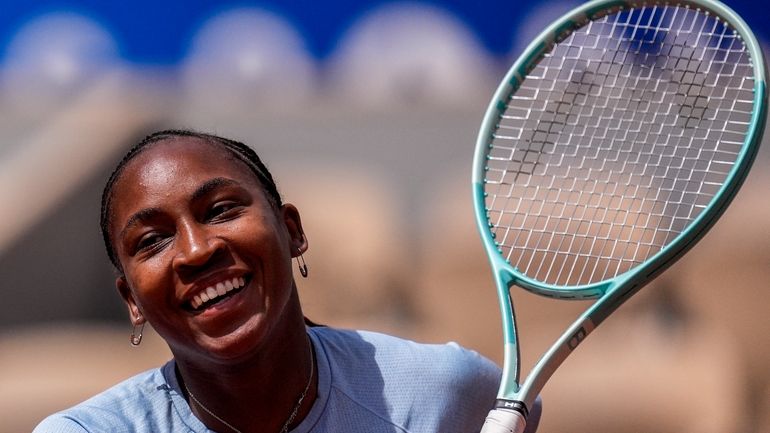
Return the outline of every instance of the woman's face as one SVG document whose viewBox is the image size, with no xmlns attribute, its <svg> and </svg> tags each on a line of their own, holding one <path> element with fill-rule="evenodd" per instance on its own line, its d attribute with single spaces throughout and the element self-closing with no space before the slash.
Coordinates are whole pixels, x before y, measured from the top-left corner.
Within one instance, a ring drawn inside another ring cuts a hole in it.
<svg viewBox="0 0 770 433">
<path fill-rule="evenodd" d="M 111 237 L 124 274 L 117 279 L 117 286 L 127 304 L 134 324 L 147 320 L 167 342 L 176 356 L 211 356 L 221 360 L 238 358 L 249 354 L 271 339 L 280 339 L 287 326 L 284 313 L 290 306 L 296 308 L 290 258 L 307 249 L 298 213 L 292 205 L 286 205 L 278 209 L 269 202 L 260 183 L 247 167 L 224 149 L 196 138 L 181 137 L 160 142 L 143 151 L 127 164 L 113 189 Z"/>
</svg>

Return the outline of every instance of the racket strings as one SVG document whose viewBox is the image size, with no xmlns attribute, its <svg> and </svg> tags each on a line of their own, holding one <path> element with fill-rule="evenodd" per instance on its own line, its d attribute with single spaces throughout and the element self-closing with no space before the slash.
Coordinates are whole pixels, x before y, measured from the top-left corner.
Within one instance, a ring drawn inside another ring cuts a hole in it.
<svg viewBox="0 0 770 433">
<path fill-rule="evenodd" d="M 609 279 L 644 262 L 683 232 L 718 193 L 740 153 L 753 107 L 752 62 L 737 34 L 720 20 L 689 8 L 673 6 L 650 6 L 619 12 L 588 23 L 554 46 L 553 50 L 544 56 L 508 100 L 489 146 L 485 188 L 488 217 L 500 251 L 521 272 L 539 281 L 560 286 L 583 285 Z"/>
</svg>

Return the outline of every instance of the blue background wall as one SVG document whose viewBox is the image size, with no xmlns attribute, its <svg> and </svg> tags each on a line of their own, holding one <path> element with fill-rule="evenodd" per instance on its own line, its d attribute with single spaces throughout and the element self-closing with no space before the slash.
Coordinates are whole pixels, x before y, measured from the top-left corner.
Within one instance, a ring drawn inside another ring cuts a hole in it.
<svg viewBox="0 0 770 433">
<path fill-rule="evenodd" d="M 30 2 L 2 2 L 0 18 L 0 50 L 13 36 L 15 31 L 28 21 L 48 12 L 67 10 L 87 16 L 100 23 L 109 30 L 118 43 L 122 56 L 131 62 L 157 64 L 173 64 L 182 59 L 197 28 L 209 17 L 224 10 L 239 7 L 256 7 L 272 11 L 282 16 L 304 36 L 309 50 L 320 59 L 327 56 L 345 31 L 363 14 L 385 4 L 394 3 L 386 1 L 330 0 L 318 1 L 260 2 L 199 0 L 158 2 L 150 0 L 122 1 L 83 0 L 77 1 L 43 1 Z M 490 52 L 500 55 L 510 52 L 514 31 L 528 11 L 548 2 L 543 1 L 448 0 L 420 2 L 445 9 L 464 22 Z M 732 0 L 727 3 L 745 19 L 760 37 L 768 39 L 770 35 L 770 17 L 767 1 Z"/>
</svg>

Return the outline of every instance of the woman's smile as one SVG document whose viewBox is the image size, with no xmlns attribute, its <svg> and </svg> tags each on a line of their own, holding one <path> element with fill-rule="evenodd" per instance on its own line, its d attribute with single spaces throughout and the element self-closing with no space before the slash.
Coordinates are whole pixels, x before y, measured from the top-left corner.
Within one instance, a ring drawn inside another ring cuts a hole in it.
<svg viewBox="0 0 770 433">
<path fill-rule="evenodd" d="M 222 329 L 226 330 L 236 324 L 251 317 L 257 309 L 254 308 L 252 298 L 261 291 L 260 287 L 250 287 L 251 278 L 237 277 L 232 279 L 209 286 L 195 295 L 188 301 L 183 304 L 183 309 L 191 316 L 191 320 L 195 322 L 198 328 L 207 329 L 212 336 L 218 332 L 214 329 Z"/>
<path fill-rule="evenodd" d="M 237 294 L 246 284 L 243 277 L 235 277 L 208 286 L 204 289 L 193 295 L 191 299 L 185 303 L 185 307 L 188 307 L 191 311 L 198 312 L 202 311 L 210 307 L 213 307 Z"/>
</svg>

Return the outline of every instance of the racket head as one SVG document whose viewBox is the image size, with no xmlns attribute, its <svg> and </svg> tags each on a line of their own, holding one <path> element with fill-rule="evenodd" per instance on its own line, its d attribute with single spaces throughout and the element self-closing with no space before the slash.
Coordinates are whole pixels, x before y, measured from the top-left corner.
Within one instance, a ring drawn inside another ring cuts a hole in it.
<svg viewBox="0 0 770 433">
<path fill-rule="evenodd" d="M 714 1 L 620 1 L 594 0 L 562 16 L 535 39 L 513 65 L 494 94 L 479 131 L 474 158 L 473 175 L 474 204 L 478 229 L 495 275 L 503 314 L 512 314 L 506 289 L 515 284 L 540 295 L 570 299 L 595 299 L 620 286 L 638 288 L 674 262 L 708 230 L 737 192 L 754 160 L 763 132 L 767 105 L 766 70 L 760 46 L 746 24 L 731 9 Z M 679 157 L 690 166 L 669 172 Z M 503 323 L 507 334 L 515 334 L 512 323 Z M 570 166 L 579 160 L 584 168 L 570 172 Z M 669 26 L 669 30 L 648 30 L 658 24 Z M 653 162 L 663 151 L 667 162 Z M 600 153 L 613 153 L 612 158 L 598 159 Z M 676 26 L 688 26 L 681 37 Z M 641 154 L 647 161 L 632 160 Z"/>
</svg>

